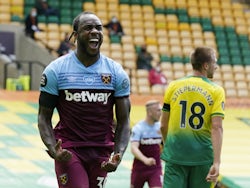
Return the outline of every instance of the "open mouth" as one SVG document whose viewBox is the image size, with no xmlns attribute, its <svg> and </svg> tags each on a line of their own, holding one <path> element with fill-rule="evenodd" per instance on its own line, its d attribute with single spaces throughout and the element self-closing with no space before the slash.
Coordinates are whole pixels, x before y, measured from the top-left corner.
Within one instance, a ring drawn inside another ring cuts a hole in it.
<svg viewBox="0 0 250 188">
<path fill-rule="evenodd" d="M 95 49 L 99 47 L 99 40 L 97 39 L 90 39 L 89 42 L 89 46 L 90 48 Z"/>
</svg>

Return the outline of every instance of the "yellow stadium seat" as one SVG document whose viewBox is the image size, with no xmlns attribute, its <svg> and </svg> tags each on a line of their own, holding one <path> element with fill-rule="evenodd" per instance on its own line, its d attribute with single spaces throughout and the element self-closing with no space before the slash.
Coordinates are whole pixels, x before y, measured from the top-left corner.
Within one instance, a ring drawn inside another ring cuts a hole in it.
<svg viewBox="0 0 250 188">
<path fill-rule="evenodd" d="M 190 24 L 188 23 L 180 23 L 179 25 L 179 29 L 180 31 L 184 30 L 188 30 L 189 32 L 190 28 Z"/>
<path fill-rule="evenodd" d="M 120 14 L 124 13 L 125 12 L 129 12 L 130 14 L 130 5 L 126 4 L 120 4 Z"/>
<path fill-rule="evenodd" d="M 157 37 L 165 37 L 165 39 L 168 35 L 166 30 L 164 29 L 157 29 L 156 32 Z"/>
<path fill-rule="evenodd" d="M 176 0 L 176 7 L 180 9 L 182 8 L 184 8 L 182 9 L 187 8 L 188 5 L 186 1 L 184 0 Z"/>
<path fill-rule="evenodd" d="M 52 39 L 50 40 L 48 40 L 47 45 L 51 48 L 55 50 L 57 50 L 60 44 L 60 40 L 56 40 Z"/>
<path fill-rule="evenodd" d="M 145 14 L 150 14 L 148 13 L 154 14 L 154 10 L 152 6 L 150 5 L 146 5 L 142 6 L 142 12 Z"/>
<path fill-rule="evenodd" d="M 54 31 L 59 32 L 60 30 L 59 25 L 56 23 L 48 23 L 47 26 L 47 31 L 50 32 L 56 32 Z"/>
<path fill-rule="evenodd" d="M 209 4 L 209 8 L 210 6 L 211 10 L 216 9 L 221 9 L 221 6 L 220 1 L 210 1 Z M 224 7 L 223 6 L 223 8 L 224 8 Z"/>
<path fill-rule="evenodd" d="M 206 7 L 201 7 L 200 10 L 200 16 L 204 18 L 209 18 L 211 15 L 210 10 Z"/>
<path fill-rule="evenodd" d="M 150 29 L 151 30 L 152 28 L 154 31 L 156 26 L 154 20 L 144 20 L 144 28 L 146 29 Z"/>
<path fill-rule="evenodd" d="M 200 12 L 198 7 L 192 7 L 194 6 L 188 8 L 188 13 L 190 17 L 200 17 Z"/>
<path fill-rule="evenodd" d="M 218 16 L 214 16 L 213 15 L 212 20 L 213 25 L 218 26 L 224 26 L 224 21 L 223 17 Z"/>
<path fill-rule="evenodd" d="M 236 32 L 239 34 L 243 35 L 247 35 L 248 33 L 248 29 L 246 25 L 239 25 L 237 26 L 236 27 Z"/>
<path fill-rule="evenodd" d="M 100 2 L 96 3 L 95 7 L 96 11 L 106 11 L 107 9 L 107 3 L 105 2 Z"/>
<path fill-rule="evenodd" d="M 71 33 L 73 30 L 71 25 L 69 24 L 60 24 L 59 27 L 60 32 L 67 33 Z"/>
<path fill-rule="evenodd" d="M 132 21 L 143 21 L 143 13 L 141 12 L 133 12 L 132 11 L 131 16 Z"/>
<path fill-rule="evenodd" d="M 95 3 L 91 2 L 84 2 L 83 4 L 83 8 L 82 6 L 83 10 L 87 10 L 90 11 L 95 12 Z"/>
<path fill-rule="evenodd" d="M 237 97 L 237 90 L 234 88 L 225 88 L 225 91 L 226 97 Z"/>
<path fill-rule="evenodd" d="M 10 23 L 11 19 L 11 15 L 8 13 L 2 13 L 1 11 L 0 16 L 0 23 Z"/>
<path fill-rule="evenodd" d="M 171 15 L 166 15 L 166 18 L 165 15 L 163 19 L 162 17 L 162 22 L 165 18 L 166 22 L 178 22 L 178 18 L 177 15 L 175 15 L 169 14 Z"/>
<path fill-rule="evenodd" d="M 146 39 L 146 45 L 157 45 L 157 41 L 155 37 L 153 37 L 147 36 Z"/>
<path fill-rule="evenodd" d="M 248 97 L 249 99 L 249 93 L 248 89 L 244 88 L 242 89 L 237 90 L 237 96 L 240 98 L 244 97 Z"/>
<path fill-rule="evenodd" d="M 133 4 L 135 5 L 131 5 L 130 8 L 131 13 L 136 13 L 134 12 L 141 13 L 142 13 L 142 9 L 141 5 Z"/>
<path fill-rule="evenodd" d="M 0 5 L 9 5 L 10 7 L 11 3 L 11 0 L 0 0 Z"/>
<path fill-rule="evenodd" d="M 188 47 L 192 47 L 193 45 L 193 41 L 191 37 L 184 37 L 186 38 L 181 38 L 181 43 L 182 47 L 186 47 L 187 46 Z"/>
<path fill-rule="evenodd" d="M 178 30 L 179 28 L 179 24 L 176 22 L 168 22 L 167 25 L 167 29 L 170 30 Z"/>
<path fill-rule="evenodd" d="M 165 22 L 166 20 L 166 16 L 162 14 L 156 14 L 155 17 L 155 21 L 158 22 Z"/>
<path fill-rule="evenodd" d="M 203 39 L 203 35 L 202 31 L 200 31 L 196 30 L 198 31 L 193 31 L 192 34 L 192 38 L 195 39 Z"/>
<path fill-rule="evenodd" d="M 11 6 L 7 4 L 2 4 L 4 5 L 0 5 L 0 12 L 2 13 L 11 14 Z"/>
<path fill-rule="evenodd" d="M 235 24 L 235 21 L 233 17 L 224 17 L 224 25 L 227 26 L 233 26 L 234 28 Z"/>
<path fill-rule="evenodd" d="M 165 3 L 165 7 L 172 8 L 176 8 L 176 1 L 174 0 L 166 0 L 164 1 Z"/>
<path fill-rule="evenodd" d="M 147 95 L 151 94 L 151 91 L 150 86 L 144 85 L 138 85 L 138 93 L 141 95 Z"/>
<path fill-rule="evenodd" d="M 152 86 L 151 87 L 151 93 L 154 95 L 163 95 L 165 90 L 165 88 L 163 86 L 159 85 L 154 85 Z"/>
<path fill-rule="evenodd" d="M 24 4 L 24 0 L 11 0 L 11 5 L 14 6 L 23 6 Z"/>
<path fill-rule="evenodd" d="M 11 8 L 11 14 L 21 16 L 19 17 L 23 17 L 24 7 L 19 5 L 12 5 Z"/>
<path fill-rule="evenodd" d="M 109 3 L 107 8 L 108 8 L 109 11 L 115 10 L 119 12 L 120 10 L 119 9 L 119 5 L 116 3 Z M 104 8 L 104 10 L 105 10 L 105 9 Z"/>
<path fill-rule="evenodd" d="M 47 32 L 47 39 L 50 40 L 56 40 L 61 41 L 61 36 L 59 32 L 55 31 L 49 31 L 51 32 Z"/>
<path fill-rule="evenodd" d="M 124 35 L 121 40 L 122 42 L 122 44 L 133 44 L 133 37 L 130 35 Z"/>
<path fill-rule="evenodd" d="M 149 28 L 145 28 L 144 30 L 145 32 L 144 33 L 146 37 L 152 37 L 152 38 L 156 37 L 156 34 L 155 29 Z"/>
<path fill-rule="evenodd" d="M 122 51 L 125 52 L 135 52 L 135 48 L 133 44 L 134 43 L 126 43 L 122 44 Z"/>
<path fill-rule="evenodd" d="M 140 35 L 140 36 L 144 36 L 144 28 L 139 27 L 137 28 L 133 28 L 132 32 L 133 30 L 133 36 Z"/>
<path fill-rule="evenodd" d="M 185 57 L 189 57 L 191 53 L 194 49 L 193 45 L 189 45 L 191 46 L 182 46 L 183 52 L 183 56 Z"/>
<path fill-rule="evenodd" d="M 193 41 L 194 48 L 195 47 L 203 46 L 204 45 L 204 41 L 203 38 L 194 38 Z"/>
<path fill-rule="evenodd" d="M 194 31 L 202 31 L 202 29 L 201 24 L 197 23 L 191 23 L 190 26 L 191 30 Z"/>
<path fill-rule="evenodd" d="M 45 42 L 46 44 L 47 42 L 47 33 L 45 32 L 35 32 L 34 36 L 35 34 L 35 39 L 41 41 Z"/>
</svg>

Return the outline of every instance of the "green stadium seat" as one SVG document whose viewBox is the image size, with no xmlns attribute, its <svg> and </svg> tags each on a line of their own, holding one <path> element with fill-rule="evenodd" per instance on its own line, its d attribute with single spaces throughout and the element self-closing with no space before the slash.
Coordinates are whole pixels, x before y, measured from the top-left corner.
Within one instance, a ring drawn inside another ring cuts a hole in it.
<svg viewBox="0 0 250 188">
<path fill-rule="evenodd" d="M 171 60 L 171 58 L 169 56 L 165 55 L 162 54 L 160 57 L 160 61 L 163 62 L 170 62 Z"/>
<path fill-rule="evenodd" d="M 188 23 L 189 21 L 189 16 L 184 14 L 179 14 L 181 15 L 178 15 L 179 22 L 183 22 Z"/>
<path fill-rule="evenodd" d="M 26 5 L 31 5 L 31 6 L 35 5 L 36 0 L 25 0 L 24 2 L 26 7 Z"/>
<path fill-rule="evenodd" d="M 41 23 L 46 23 L 47 21 L 47 17 L 44 15 L 38 15 L 38 21 Z"/>
<path fill-rule="evenodd" d="M 165 9 L 165 14 L 177 14 L 177 10 L 173 8 L 169 8 Z"/>
<path fill-rule="evenodd" d="M 243 57 L 243 65 L 248 65 L 249 67 L 250 63 L 250 57 Z"/>
<path fill-rule="evenodd" d="M 198 17 L 189 17 L 189 22 L 192 23 L 200 23 L 200 18 Z"/>
<path fill-rule="evenodd" d="M 130 3 L 129 1 L 130 5 L 135 5 L 136 4 L 140 5 L 142 3 L 140 2 L 144 0 L 130 0 Z"/>
<path fill-rule="evenodd" d="M 229 51 L 227 47 L 222 47 L 224 48 L 220 47 L 219 46 L 218 51 L 220 56 L 229 56 Z"/>
<path fill-rule="evenodd" d="M 243 62 L 241 56 L 239 55 L 240 56 L 235 56 L 231 57 L 231 64 L 234 65 L 243 65 Z"/>
<path fill-rule="evenodd" d="M 23 22 L 23 20 L 20 16 L 16 15 L 11 15 L 11 22 L 21 22 L 19 23 Z"/>
<path fill-rule="evenodd" d="M 52 0 L 48 1 L 48 4 L 52 7 L 58 9 L 60 8 L 60 5 L 59 0 Z"/>
<path fill-rule="evenodd" d="M 48 16 L 47 19 L 47 23 L 59 23 L 59 18 L 56 16 Z"/>
<path fill-rule="evenodd" d="M 220 56 L 218 60 L 218 64 L 221 65 L 226 64 L 230 64 L 230 58 L 227 56 Z"/>
<path fill-rule="evenodd" d="M 68 17 L 62 16 L 60 18 L 60 23 L 63 24 L 72 24 L 73 20 L 72 18 L 67 16 Z"/>
<path fill-rule="evenodd" d="M 122 4 L 130 4 L 130 0 L 119 0 L 119 3 Z"/>
<path fill-rule="evenodd" d="M 82 9 L 82 6 L 84 4 L 80 1 L 73 1 L 72 4 L 72 9 Z"/>
<path fill-rule="evenodd" d="M 179 56 L 172 56 L 171 59 L 172 64 L 173 63 L 178 62 L 183 62 L 183 58 Z"/>
<path fill-rule="evenodd" d="M 71 9 L 67 9 L 63 8 L 64 9 L 60 9 L 60 16 L 67 17 L 71 17 L 72 13 Z"/>
<path fill-rule="evenodd" d="M 71 8 L 71 6 L 72 2 L 70 1 L 63 0 L 65 1 L 61 1 L 60 4 L 60 8 L 69 8 L 67 9 Z"/>
<path fill-rule="evenodd" d="M 150 0 L 141 0 L 141 5 L 152 5 L 152 1 Z"/>
<path fill-rule="evenodd" d="M 229 52 L 230 50 L 230 56 L 232 57 L 237 56 L 241 56 L 241 52 L 239 48 L 230 48 Z"/>
<path fill-rule="evenodd" d="M 121 37 L 120 37 L 116 35 L 112 35 L 111 37 L 110 35 L 110 42 L 113 43 L 121 43 Z"/>
<path fill-rule="evenodd" d="M 155 14 L 165 14 L 165 9 L 161 7 L 156 7 L 154 8 Z"/>
</svg>

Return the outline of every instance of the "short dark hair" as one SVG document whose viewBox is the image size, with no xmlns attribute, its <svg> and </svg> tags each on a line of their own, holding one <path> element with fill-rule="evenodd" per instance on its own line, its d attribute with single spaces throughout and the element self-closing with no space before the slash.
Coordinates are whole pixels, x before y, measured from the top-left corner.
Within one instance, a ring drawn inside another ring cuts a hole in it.
<svg viewBox="0 0 250 188">
<path fill-rule="evenodd" d="M 90 14 L 95 15 L 93 12 L 87 11 L 83 11 L 85 12 L 82 12 L 75 17 L 73 21 L 73 31 L 77 32 L 78 30 L 80 19 L 81 16 L 84 15 Z"/>
<path fill-rule="evenodd" d="M 202 65 L 205 63 L 209 63 L 213 61 L 214 60 L 212 54 L 214 53 L 214 49 L 209 47 L 197 47 L 191 54 L 191 58 L 190 58 L 193 69 L 196 70 L 201 71 L 202 69 Z"/>
</svg>

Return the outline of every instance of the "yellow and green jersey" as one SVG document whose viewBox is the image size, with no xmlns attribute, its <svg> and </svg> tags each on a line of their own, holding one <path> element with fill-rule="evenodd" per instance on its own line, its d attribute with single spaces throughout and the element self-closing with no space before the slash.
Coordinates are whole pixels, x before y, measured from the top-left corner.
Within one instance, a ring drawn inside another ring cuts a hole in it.
<svg viewBox="0 0 250 188">
<path fill-rule="evenodd" d="M 163 111 L 169 111 L 170 114 L 168 130 L 168 134 L 166 138 L 163 152 L 161 156 L 163 160 L 182 165 L 201 165 L 213 162 L 213 151 L 211 139 L 211 116 L 222 116 L 224 119 L 224 112 L 225 94 L 223 88 L 208 79 L 204 77 L 188 76 L 171 82 L 165 92 L 164 99 Z"/>
</svg>

